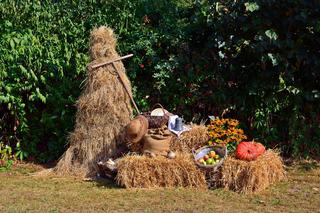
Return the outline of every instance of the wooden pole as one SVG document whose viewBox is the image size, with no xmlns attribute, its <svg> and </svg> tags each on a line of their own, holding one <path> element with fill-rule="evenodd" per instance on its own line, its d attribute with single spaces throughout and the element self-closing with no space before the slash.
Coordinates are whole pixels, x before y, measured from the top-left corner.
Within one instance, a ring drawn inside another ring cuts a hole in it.
<svg viewBox="0 0 320 213">
<path fill-rule="evenodd" d="M 120 80 L 120 81 L 125 89 L 131 100 L 131 101 L 133 104 L 135 108 L 138 113 L 139 115 L 140 113 L 140 112 L 132 96 L 129 91 L 129 90 L 126 85 L 123 78 L 122 79 L 122 75 L 118 72 L 120 71 L 116 68 L 115 63 L 115 61 L 111 62 L 112 64 L 112 65 L 116 71 L 118 76 Z"/>
<path fill-rule="evenodd" d="M 93 69 L 96 68 L 109 64 L 110 64 L 117 61 L 132 57 L 133 55 L 134 54 L 130 54 L 128 55 L 127 55 L 120 57 L 119 58 L 108 61 L 93 65 L 92 66 Z"/>
</svg>

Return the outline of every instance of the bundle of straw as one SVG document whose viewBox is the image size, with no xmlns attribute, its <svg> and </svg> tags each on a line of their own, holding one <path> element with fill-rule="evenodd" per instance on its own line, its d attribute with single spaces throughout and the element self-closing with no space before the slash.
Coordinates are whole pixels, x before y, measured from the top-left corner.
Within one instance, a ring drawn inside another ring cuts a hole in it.
<svg viewBox="0 0 320 213">
<path fill-rule="evenodd" d="M 126 75 L 122 61 L 117 61 L 114 66 L 110 65 L 102 66 L 98 68 L 92 68 L 93 65 L 119 58 L 116 48 L 116 37 L 111 28 L 103 27 L 95 28 L 91 33 L 90 42 L 90 49 L 91 63 L 88 67 L 85 87 L 77 103 L 77 109 L 75 129 L 69 136 L 69 147 L 60 160 L 54 170 L 57 173 L 61 175 L 74 175 L 81 177 L 94 176 L 97 172 L 97 168 L 96 161 L 117 155 L 118 148 L 124 144 L 124 127 L 129 123 L 132 112 L 130 101 L 130 97 L 124 88 L 124 84 L 129 90 L 129 94 L 132 95 L 130 82 Z M 120 82 L 115 71 L 115 66 L 124 80 Z"/>
<path fill-rule="evenodd" d="M 208 130 L 206 126 L 204 125 L 192 125 L 190 131 L 184 132 L 180 137 L 176 137 L 172 140 L 171 145 L 170 147 L 172 151 L 176 151 L 188 153 L 191 153 L 192 149 L 197 149 L 203 146 L 207 145 L 207 143 L 209 139 Z"/>
<path fill-rule="evenodd" d="M 246 161 L 236 159 L 233 157 L 228 157 L 225 161 L 222 168 L 222 172 L 221 183 L 224 188 L 245 194 L 249 193 L 253 193 L 261 191 L 265 189 L 270 185 L 279 182 L 285 178 L 285 172 L 283 163 L 281 158 L 277 152 L 271 150 L 267 150 L 264 154 L 257 158 L 257 160 L 248 162 Z"/>
<path fill-rule="evenodd" d="M 193 161 L 190 155 L 178 153 L 175 159 L 169 159 L 165 157 L 159 156 L 152 158 L 145 156 L 131 155 L 133 156 L 126 156 L 117 162 L 118 172 L 116 179 L 118 184 L 127 188 L 142 188 L 165 187 L 189 187 L 206 188 L 206 183 L 204 175 L 196 166 Z"/>
</svg>

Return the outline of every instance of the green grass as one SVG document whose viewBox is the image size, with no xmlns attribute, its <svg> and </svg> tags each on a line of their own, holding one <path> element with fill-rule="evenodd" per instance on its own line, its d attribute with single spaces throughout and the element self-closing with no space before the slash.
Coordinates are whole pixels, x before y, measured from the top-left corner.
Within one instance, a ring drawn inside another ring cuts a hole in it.
<svg viewBox="0 0 320 213">
<path fill-rule="evenodd" d="M 288 167 L 287 180 L 271 187 L 262 193 L 254 195 L 243 195 L 221 189 L 204 191 L 193 189 L 185 189 L 181 188 L 173 189 L 135 190 L 129 190 L 118 187 L 109 182 L 86 182 L 70 178 L 46 177 L 36 177 L 29 174 L 40 169 L 38 166 L 27 164 L 15 166 L 10 172 L 0 172 L 0 212 L 111 212 L 320 212 L 320 168 L 318 163 L 301 163 L 296 165 Z"/>
</svg>

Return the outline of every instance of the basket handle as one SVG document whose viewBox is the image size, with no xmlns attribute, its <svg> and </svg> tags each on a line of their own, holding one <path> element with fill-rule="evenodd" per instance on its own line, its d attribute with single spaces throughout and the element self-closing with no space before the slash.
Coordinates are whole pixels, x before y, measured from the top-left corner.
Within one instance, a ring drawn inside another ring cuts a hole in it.
<svg viewBox="0 0 320 213">
<path fill-rule="evenodd" d="M 164 114 L 165 116 L 166 113 L 163 106 L 159 103 L 157 103 L 153 105 L 152 109 L 155 109 L 156 106 L 160 106 L 161 107 Z"/>
</svg>

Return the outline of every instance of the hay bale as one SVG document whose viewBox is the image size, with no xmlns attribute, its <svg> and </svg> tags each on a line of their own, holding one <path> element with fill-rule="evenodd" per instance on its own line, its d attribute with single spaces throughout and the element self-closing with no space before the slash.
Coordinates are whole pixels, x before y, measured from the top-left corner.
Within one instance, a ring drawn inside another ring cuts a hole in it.
<svg viewBox="0 0 320 213">
<path fill-rule="evenodd" d="M 90 39 L 90 54 L 92 62 L 88 66 L 86 83 L 84 90 L 76 104 L 77 108 L 75 129 L 69 136 L 69 147 L 60 160 L 54 170 L 57 173 L 63 175 L 76 175 L 82 177 L 94 176 L 97 172 L 96 161 L 117 155 L 117 148 L 123 144 L 124 140 L 123 129 L 129 123 L 132 112 L 129 95 L 126 92 L 122 84 L 119 80 L 112 65 L 106 65 L 95 69 L 91 69 L 91 65 L 118 58 L 119 56 L 116 50 L 116 39 L 112 29 L 105 27 L 99 27 L 92 31 Z M 114 63 L 120 72 L 131 94 L 131 87 L 130 82 L 125 73 L 125 69 L 122 62 L 120 61 Z"/>
<path fill-rule="evenodd" d="M 206 188 L 206 184 L 204 175 L 196 166 L 192 160 L 190 155 L 184 154 L 177 154 L 177 157 L 174 159 L 169 159 L 165 157 L 160 156 L 152 158 L 145 156 L 131 155 L 133 156 L 126 156 L 117 162 L 118 172 L 116 179 L 118 184 L 127 188 L 142 188 L 165 187 L 189 187 Z"/>
<path fill-rule="evenodd" d="M 224 163 L 222 168 L 222 172 L 221 183 L 224 188 L 245 194 L 249 193 L 253 193 L 261 191 L 265 189 L 270 185 L 280 181 L 285 178 L 285 172 L 283 163 L 281 158 L 278 153 L 271 150 L 268 150 L 256 160 L 248 162 L 236 159 L 233 157 L 228 157 Z"/>
<path fill-rule="evenodd" d="M 222 172 L 221 174 L 222 167 L 220 167 L 216 170 L 211 169 L 207 170 L 201 170 L 204 172 L 207 184 L 209 189 L 216 189 L 221 187 L 221 182 Z"/>
<path fill-rule="evenodd" d="M 208 130 L 206 126 L 204 125 L 192 125 L 190 131 L 186 132 L 183 133 L 180 137 L 176 137 L 172 140 L 170 149 L 173 151 L 185 152 L 186 153 L 191 153 L 192 149 L 197 149 L 203 146 L 207 145 L 207 143 L 209 139 Z"/>
</svg>

